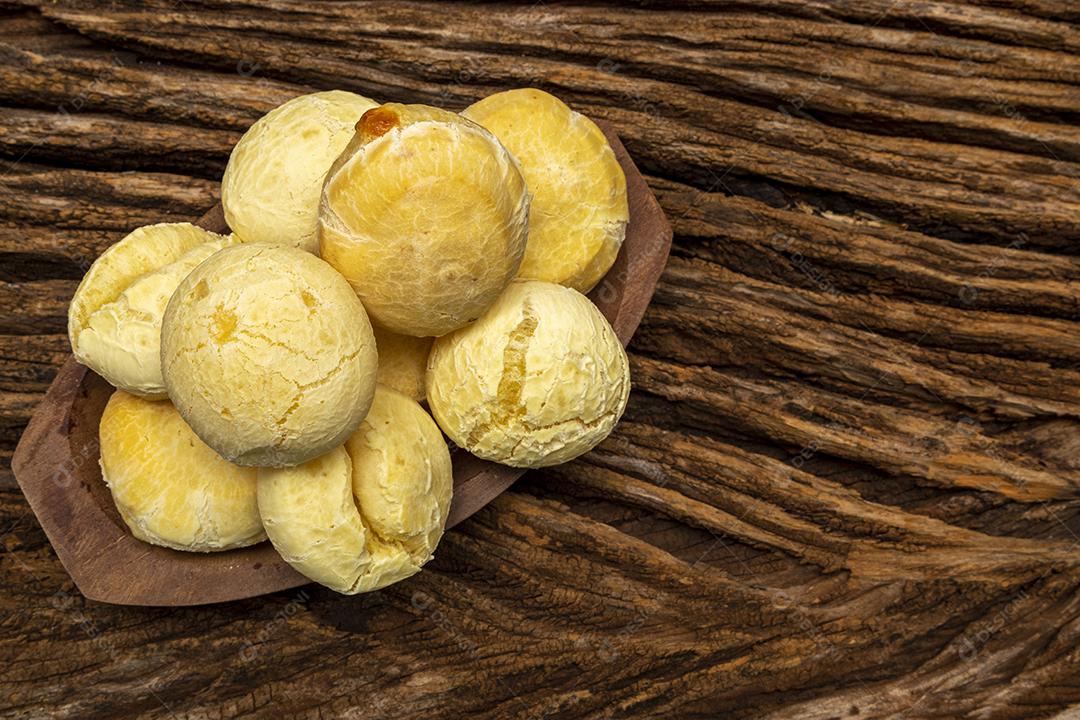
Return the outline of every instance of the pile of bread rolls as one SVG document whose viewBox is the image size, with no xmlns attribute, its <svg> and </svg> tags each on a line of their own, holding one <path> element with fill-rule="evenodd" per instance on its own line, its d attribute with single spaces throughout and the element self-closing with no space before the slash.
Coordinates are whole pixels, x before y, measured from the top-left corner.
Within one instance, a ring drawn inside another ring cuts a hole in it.
<svg viewBox="0 0 1080 720">
<path fill-rule="evenodd" d="M 624 410 L 630 386 L 627 358 L 609 323 L 585 295 L 610 269 L 623 240 L 628 217 L 625 176 L 598 126 L 542 90 L 522 89 L 493 94 L 459 114 L 423 105 L 379 104 L 346 91 L 323 92 L 296 97 L 255 122 L 234 148 L 222 181 L 222 204 L 231 235 L 222 236 L 183 222 L 140 227 L 105 251 L 87 272 L 69 308 L 69 334 L 74 356 L 117 388 L 100 419 L 101 469 L 122 518 L 138 539 L 178 550 L 210 553 L 270 540 L 284 560 L 306 576 L 344 594 L 371 591 L 415 574 L 432 556 L 444 529 L 452 493 L 452 464 L 446 438 L 483 459 L 527 469 L 565 462 L 591 449 L 610 433 Z"/>
</svg>

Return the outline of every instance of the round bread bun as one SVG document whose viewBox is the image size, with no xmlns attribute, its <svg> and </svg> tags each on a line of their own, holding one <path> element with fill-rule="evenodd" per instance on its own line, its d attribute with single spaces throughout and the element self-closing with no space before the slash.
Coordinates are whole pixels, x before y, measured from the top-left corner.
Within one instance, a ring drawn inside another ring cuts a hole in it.
<svg viewBox="0 0 1080 720">
<path fill-rule="evenodd" d="M 536 468 L 562 463 L 581 455 L 607 437 L 623 413 L 630 388 L 628 360 L 622 346 L 606 319 L 587 298 L 571 288 L 539 281 L 515 281 L 485 315 L 474 324 L 436 340 L 430 355 L 427 376 L 427 399 L 436 421 L 451 440 L 481 458 L 517 467 Z"/>
<path fill-rule="evenodd" d="M 254 544 L 266 539 L 258 511 L 256 488 L 257 473 L 254 469 L 238 467 L 224 460 L 198 438 L 169 401 L 151 401 L 117 390 L 107 403 L 100 420 L 100 458 L 102 473 L 121 516 L 135 537 L 146 542 L 179 550 L 202 552 L 222 551 Z"/>
<path fill-rule="evenodd" d="M 188 223 L 167 223 L 140 227 L 107 249 L 91 266 L 78 287 L 69 306 L 68 331 L 72 351 L 77 361 L 93 370 L 115 387 L 145 397 L 159 399 L 167 397 L 160 365 L 160 338 L 162 319 L 167 304 L 177 286 L 190 271 L 213 253 L 238 241 L 233 236 L 225 237 Z"/>
<path fill-rule="evenodd" d="M 365 113 L 357 125 L 357 134 L 328 173 L 320 205 L 319 234 L 321 256 L 349 280 L 375 322 L 392 331 L 413 336 L 439 336 L 478 318 L 516 274 L 526 245 L 529 202 L 525 184 L 516 162 L 490 132 L 454 113 L 421 105 L 387 104 Z"/>
<path fill-rule="evenodd" d="M 378 383 L 395 390 L 419 402 L 423 400 L 426 394 L 425 379 L 427 361 L 434 339 L 430 337 L 416 337 L 398 334 L 373 324 L 373 329 L 379 357 L 379 362 L 377 378 Z"/>
<path fill-rule="evenodd" d="M 518 277 L 564 284 L 584 293 L 596 285 L 612 266 L 624 239 L 629 214 L 625 176 L 603 132 L 592 121 L 546 92 L 531 88 L 510 90 L 492 95 L 466 108 L 461 114 L 490 130 L 519 162 L 532 198 L 529 222 L 529 240 Z"/>
<path fill-rule="evenodd" d="M 452 467 L 448 448 L 434 421 L 414 400 L 379 385 L 370 411 L 356 433 L 341 447 L 295 468 L 259 469 L 258 506 L 268 535 L 281 556 L 295 569 L 311 579 L 346 595 L 379 589 L 415 574 L 431 557 L 443 533 L 452 495 Z"/>
<path fill-rule="evenodd" d="M 364 112 L 379 105 L 368 98 L 345 91 L 336 90 L 297 96 L 271 111 L 254 123 L 235 145 L 222 178 L 221 199 L 226 220 L 234 232 L 246 241 L 272 242 L 317 252 L 317 213 L 323 180 L 332 163 L 352 138 L 355 124 Z"/>
<path fill-rule="evenodd" d="M 291 466 L 310 460 L 341 444 L 354 431 L 367 412 L 373 397 L 378 360 L 373 334 L 363 306 L 346 281 L 321 259 L 298 248 L 255 242 L 226 248 L 199 265 L 179 286 L 166 311 L 162 328 L 161 363 L 169 397 L 200 438 L 229 461 L 246 466 Z"/>
</svg>

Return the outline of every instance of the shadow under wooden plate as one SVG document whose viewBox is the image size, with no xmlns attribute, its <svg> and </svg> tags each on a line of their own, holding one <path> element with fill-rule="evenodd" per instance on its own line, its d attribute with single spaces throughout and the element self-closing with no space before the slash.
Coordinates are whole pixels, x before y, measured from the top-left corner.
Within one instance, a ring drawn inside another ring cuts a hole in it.
<svg viewBox="0 0 1080 720">
<path fill-rule="evenodd" d="M 80 591 L 89 599 L 111 603 L 153 606 L 186 606 L 240 599 L 296 587 L 310 582 L 286 564 L 268 542 L 247 548 L 217 553 L 185 553 L 144 543 L 131 535 L 118 514 L 99 470 L 98 423 L 112 387 L 71 358 L 63 365 L 20 440 L 12 461 L 15 476 L 58 556 Z M 671 230 L 663 212 L 612 128 L 599 121 L 626 175 L 630 212 L 625 241 L 613 267 L 589 296 L 608 319 L 624 345 L 630 341 L 651 298 L 671 247 Z M 525 471 L 484 461 L 459 449 L 453 452 L 454 494 L 447 525 L 449 529 L 478 511 L 510 486 Z M 219 233 L 228 230 L 219 204 L 196 222 Z"/>
</svg>

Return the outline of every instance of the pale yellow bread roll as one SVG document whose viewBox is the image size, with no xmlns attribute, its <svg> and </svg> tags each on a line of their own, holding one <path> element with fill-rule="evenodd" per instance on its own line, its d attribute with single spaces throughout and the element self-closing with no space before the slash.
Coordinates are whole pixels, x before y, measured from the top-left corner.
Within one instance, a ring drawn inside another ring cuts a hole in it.
<svg viewBox="0 0 1080 720">
<path fill-rule="evenodd" d="M 427 401 L 437 422 L 451 440 L 481 458 L 517 467 L 543 467 L 565 462 L 591 449 L 609 434 L 623 413 L 631 386 L 626 353 L 606 319 L 587 298 L 571 288 L 538 281 L 515 281 L 481 319 L 467 327 L 436 340 L 430 355 L 427 376 Z"/>
<path fill-rule="evenodd" d="M 202 442 L 187 425 L 169 401 L 151 401 L 117 390 L 107 403 L 100 421 L 100 448 L 102 473 L 121 516 L 135 537 L 149 543 L 186 551 L 211 552 L 247 546 L 266 539 L 259 516 L 256 492 L 257 471 L 228 463 Z"/>
<path fill-rule="evenodd" d="M 187 274 L 204 259 L 218 250 L 237 241 L 186 223 L 165 223 L 138 228 L 110 247 L 92 264 L 77 289 L 69 306 L 68 333 L 73 353 L 77 361 L 93 370 L 114 386 L 142 396 L 157 399 L 166 397 L 160 365 L 160 329 L 165 308 L 176 287 Z"/>
<path fill-rule="evenodd" d="M 282 557 L 302 575 L 342 593 L 351 594 L 376 590 L 415 574 L 432 556 L 444 529 L 452 495 L 452 468 L 448 448 L 434 421 L 414 400 L 380 385 L 370 411 L 357 431 L 343 446 L 295 468 L 259 469 L 258 502 L 266 532 Z"/>
<path fill-rule="evenodd" d="M 201 439 L 225 458 L 240 465 L 290 466 L 310 460 L 341 444 L 356 429 L 370 406 L 376 380 L 377 353 L 371 327 L 362 305 L 344 278 L 318 257 L 295 248 L 255 242 L 226 248 L 199 265 L 181 284 L 166 310 L 162 330 L 162 370 L 170 398 Z"/>
<path fill-rule="evenodd" d="M 311 252 L 317 252 L 317 214 L 322 185 L 328 169 L 353 136 L 355 124 L 366 110 L 379 106 L 373 100 L 345 91 L 336 90 L 298 96 L 271 111 L 254 123 L 234 147 L 222 179 L 221 198 L 226 220 L 233 231 L 246 242 L 270 242 L 298 247 Z"/>
<path fill-rule="evenodd" d="M 328 173 L 320 205 L 319 234 L 321 255 L 350 281 L 374 321 L 392 331 L 412 336 L 438 336 L 478 318 L 516 274 L 525 248 L 528 223 L 528 194 L 517 164 L 490 132 L 454 113 L 420 105 L 387 104 L 363 114 L 356 135 Z"/>
<path fill-rule="evenodd" d="M 395 390 L 417 401 L 423 401 L 426 392 L 425 378 L 428 355 L 435 338 L 427 337 L 414 337 L 392 332 L 373 324 L 373 329 L 379 356 L 379 364 L 377 377 L 378 383 Z"/>
<path fill-rule="evenodd" d="M 559 283 L 587 293 L 603 277 L 614 262 L 624 238 L 629 215 L 625 176 L 606 138 L 596 124 L 544 91 L 528 88 L 501 92 L 483 99 L 465 109 L 461 114 L 489 129 L 518 160 L 532 197 L 527 248 L 518 277 Z"/>
</svg>

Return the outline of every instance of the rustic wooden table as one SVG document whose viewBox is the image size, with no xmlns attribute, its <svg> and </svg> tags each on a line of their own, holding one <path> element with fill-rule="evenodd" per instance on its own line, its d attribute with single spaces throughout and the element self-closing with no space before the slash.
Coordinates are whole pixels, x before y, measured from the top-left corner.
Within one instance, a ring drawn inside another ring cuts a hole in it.
<svg viewBox="0 0 1080 720">
<path fill-rule="evenodd" d="M 7 717 L 772 717 L 1072 717 L 1080 697 L 1080 594 L 1080 6 L 1071 0 L 781 1 L 609 6 L 272 3 L 160 0 L 147 4 L 0 1 L 0 455 L 0 715 Z M 496 89 L 538 85 L 616 126 L 672 220 L 676 236 L 670 265 L 630 353 L 636 386 L 623 425 L 600 449 L 565 467 L 530 474 L 491 506 L 444 538 L 437 558 L 422 575 L 377 594 L 347 599 L 315 587 L 228 605 L 175 610 L 114 607 L 86 601 L 74 590 L 6 467 L 16 439 L 67 352 L 65 307 L 83 270 L 103 248 L 140 223 L 192 219 L 213 203 L 229 149 L 254 118 L 291 96 L 318 88 L 343 87 L 380 99 L 459 107 Z"/>
</svg>

